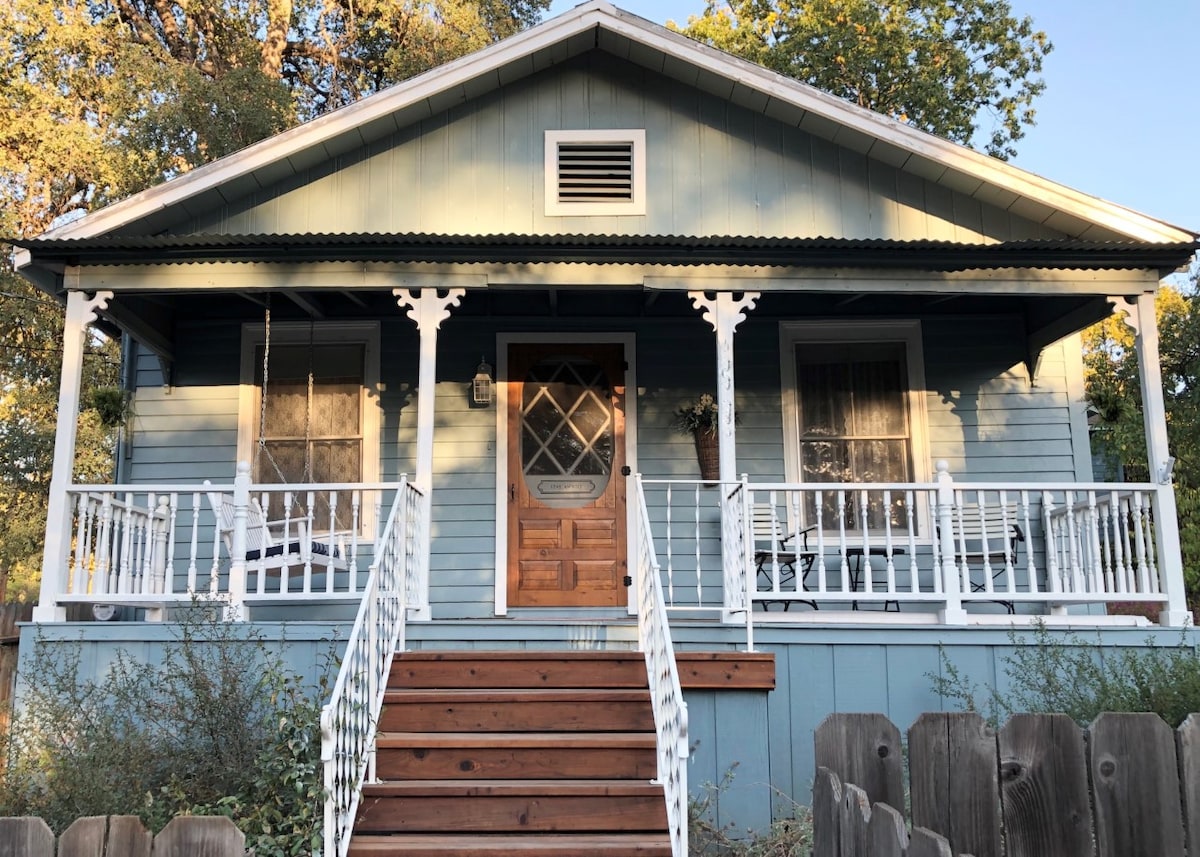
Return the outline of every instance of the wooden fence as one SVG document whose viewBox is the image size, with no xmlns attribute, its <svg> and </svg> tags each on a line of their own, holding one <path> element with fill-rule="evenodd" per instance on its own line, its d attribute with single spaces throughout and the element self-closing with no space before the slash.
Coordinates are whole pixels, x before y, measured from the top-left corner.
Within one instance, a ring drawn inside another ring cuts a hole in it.
<svg viewBox="0 0 1200 857">
<path fill-rule="evenodd" d="M 32 605 L 12 603 L 2 603 L 0 607 L 0 732 L 6 731 L 10 720 L 18 659 L 19 632 L 17 628 L 17 622 L 30 620 L 32 612 Z"/>
<path fill-rule="evenodd" d="M 59 857 L 246 857 L 245 837 L 226 817 L 180 817 L 173 820 L 156 836 L 150 836 L 136 816 L 101 816 L 77 819 L 57 839 L 41 818 L 0 818 L 0 857 Z"/>
<path fill-rule="evenodd" d="M 1173 732 L 1157 715 L 1142 713 L 1103 713 L 1084 731 L 1064 714 L 1015 715 L 996 733 L 973 713 L 926 713 L 907 732 L 911 831 L 906 821 L 903 750 L 899 730 L 881 714 L 832 714 L 815 731 L 816 778 L 813 791 L 814 857 L 1089 857 L 1200 857 L 1200 714 L 1192 714 Z"/>
</svg>

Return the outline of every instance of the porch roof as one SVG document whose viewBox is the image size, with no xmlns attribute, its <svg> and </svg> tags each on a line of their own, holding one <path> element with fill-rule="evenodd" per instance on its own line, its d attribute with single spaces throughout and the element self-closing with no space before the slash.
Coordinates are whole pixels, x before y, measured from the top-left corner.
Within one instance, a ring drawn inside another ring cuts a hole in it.
<svg viewBox="0 0 1200 857">
<path fill-rule="evenodd" d="M 1004 268 L 1111 270 L 1151 269 L 1165 275 L 1185 264 L 1200 247 L 1197 241 L 1158 243 L 1095 241 L 1081 239 L 1021 240 L 986 244 L 943 241 L 827 238 L 775 238 L 736 236 L 639 236 L 582 234 L 512 235 L 407 234 L 304 234 L 107 236 L 87 238 L 12 239 L 12 243 L 28 252 L 37 270 L 64 265 L 147 265 L 215 261 L 238 262 L 324 262 L 471 263 L 538 263 L 635 264 L 663 266 L 727 265 L 734 266 L 863 267 L 939 271 L 958 271 Z"/>
</svg>

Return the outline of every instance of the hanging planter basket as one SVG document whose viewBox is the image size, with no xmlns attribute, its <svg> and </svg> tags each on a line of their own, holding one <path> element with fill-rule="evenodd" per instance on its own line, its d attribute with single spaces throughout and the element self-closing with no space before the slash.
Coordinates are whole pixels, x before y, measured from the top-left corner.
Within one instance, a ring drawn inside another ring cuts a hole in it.
<svg viewBox="0 0 1200 857">
<path fill-rule="evenodd" d="M 719 480 L 720 465 L 719 450 L 719 438 L 716 433 L 702 430 L 694 432 L 694 437 L 701 478 L 706 482 L 711 484 Z"/>
</svg>

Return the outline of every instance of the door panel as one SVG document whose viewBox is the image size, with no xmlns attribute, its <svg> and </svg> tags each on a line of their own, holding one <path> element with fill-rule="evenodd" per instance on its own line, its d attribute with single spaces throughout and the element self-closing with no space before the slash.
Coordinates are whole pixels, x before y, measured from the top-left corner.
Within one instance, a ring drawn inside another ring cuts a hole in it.
<svg viewBox="0 0 1200 857">
<path fill-rule="evenodd" d="M 508 359 L 508 603 L 512 606 L 622 606 L 626 601 L 623 581 L 626 571 L 624 448 L 624 348 L 618 344 L 510 344 Z"/>
</svg>

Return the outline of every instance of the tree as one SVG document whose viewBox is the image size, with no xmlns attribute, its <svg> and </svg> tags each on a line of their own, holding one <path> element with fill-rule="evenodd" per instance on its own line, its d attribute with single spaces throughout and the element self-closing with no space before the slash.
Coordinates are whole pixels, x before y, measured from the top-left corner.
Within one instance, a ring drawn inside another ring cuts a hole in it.
<svg viewBox="0 0 1200 857">
<path fill-rule="evenodd" d="M 1191 272 L 1190 283 L 1179 289 L 1163 284 L 1155 299 L 1160 338 L 1160 353 L 1169 444 L 1176 461 L 1174 473 L 1185 576 L 1191 602 L 1200 601 L 1200 263 Z M 1149 479 L 1142 412 L 1142 400 L 1138 361 L 1134 345 L 1134 332 L 1121 315 L 1114 315 L 1084 332 L 1085 384 L 1093 415 L 1093 451 L 1110 464 L 1111 476 L 1139 482 Z"/>
<path fill-rule="evenodd" d="M 960 143 L 970 144 L 978 138 L 981 122 L 987 121 L 985 151 L 1003 159 L 1016 154 L 1014 145 L 1034 119 L 1033 101 L 1046 87 L 1039 76 L 1045 56 L 1053 47 L 1043 32 L 1035 30 L 1031 17 L 1015 18 L 1007 0 L 710 0 L 702 16 L 691 16 L 682 33 L 863 106 Z"/>
<path fill-rule="evenodd" d="M 263 0 L 178 2 L 174 0 L 10 0 L 0 4 L 0 236 L 31 236 L 110 201 L 138 191 L 505 36 L 535 22 L 550 0 Z M 62 337 L 62 307 L 14 275 L 7 247 L 0 242 L 0 563 L 0 598 L 7 580 L 19 581 L 22 594 L 36 589 L 53 446 Z M 83 408 L 75 478 L 103 482 L 111 473 L 112 430 L 103 426 L 93 408 Z M 100 336 L 89 339 L 85 361 L 84 402 L 93 388 L 116 383 L 117 344 Z"/>
</svg>

